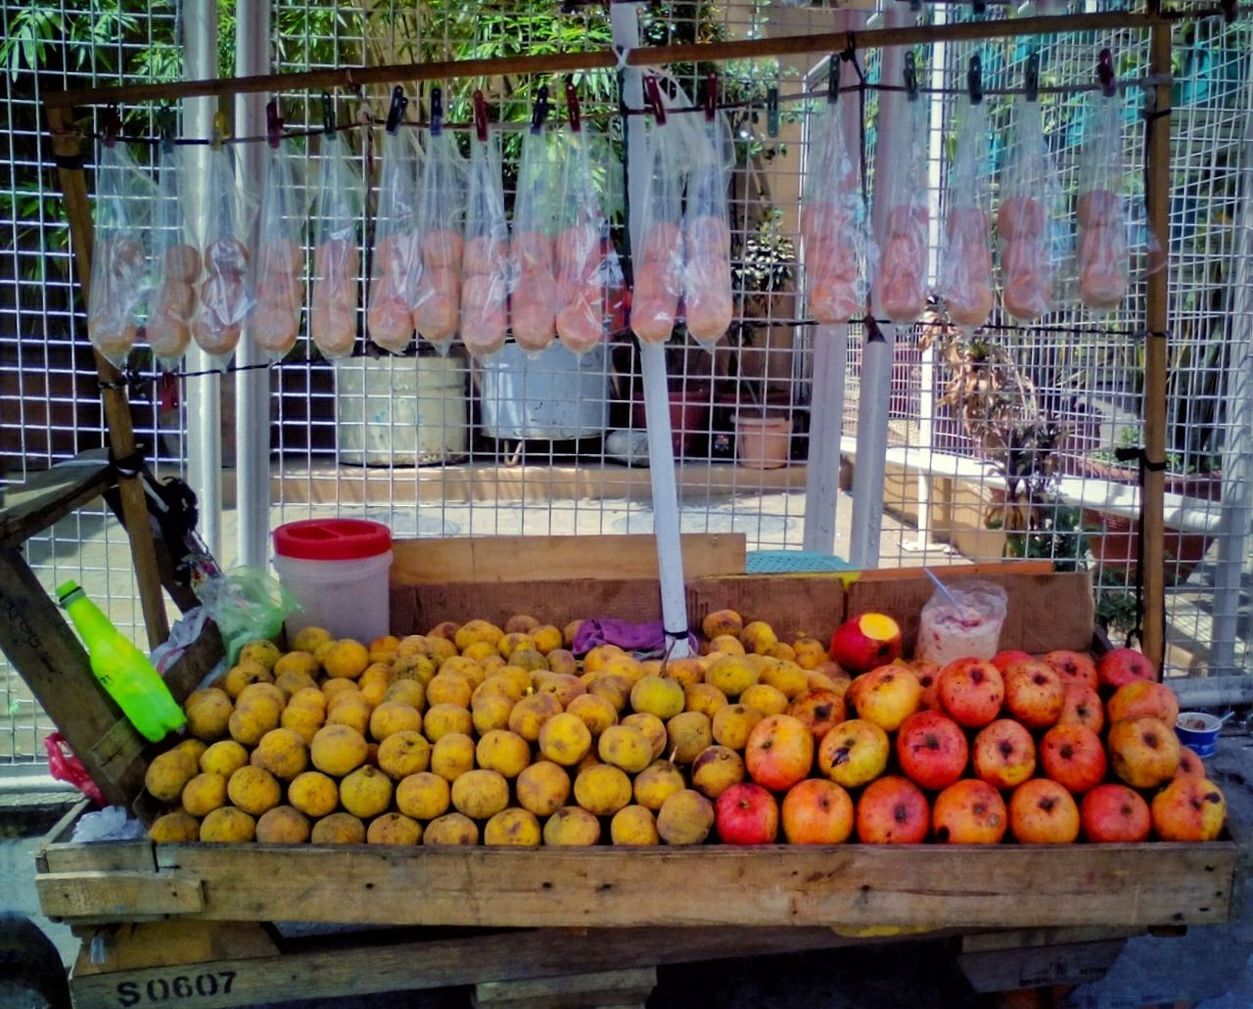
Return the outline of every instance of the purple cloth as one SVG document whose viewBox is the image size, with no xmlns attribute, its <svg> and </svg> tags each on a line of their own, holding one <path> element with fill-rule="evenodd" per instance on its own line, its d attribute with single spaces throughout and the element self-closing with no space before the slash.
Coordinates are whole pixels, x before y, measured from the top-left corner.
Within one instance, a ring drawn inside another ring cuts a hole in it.
<svg viewBox="0 0 1253 1009">
<path fill-rule="evenodd" d="M 659 620 L 637 623 L 609 618 L 598 618 L 583 620 L 573 642 L 573 652 L 580 657 L 596 646 L 604 644 L 614 644 L 630 652 L 663 655 L 668 651 L 668 641 L 663 622 Z M 697 647 L 696 637 L 689 632 L 687 639 L 694 655 Z"/>
</svg>

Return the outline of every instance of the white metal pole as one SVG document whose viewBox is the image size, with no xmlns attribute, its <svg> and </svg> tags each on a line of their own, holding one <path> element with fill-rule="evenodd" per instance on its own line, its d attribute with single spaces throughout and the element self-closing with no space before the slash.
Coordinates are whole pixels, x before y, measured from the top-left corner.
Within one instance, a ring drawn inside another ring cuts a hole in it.
<svg viewBox="0 0 1253 1009">
<path fill-rule="evenodd" d="M 864 343 L 859 395 L 857 439 L 850 546 L 850 560 L 856 568 L 878 567 L 883 506 L 891 376 L 895 336 L 892 325 L 884 325 L 877 337 L 868 337 Z M 880 108 L 877 129 L 875 160 L 875 178 L 880 179 L 887 177 L 889 159 L 901 157 L 908 144 L 917 141 L 908 136 L 908 124 L 903 105 L 908 99 L 900 92 L 882 92 L 879 96 Z M 887 47 L 881 53 L 881 81 L 893 83 L 901 81 L 904 53 L 901 47 Z M 902 25 L 908 12 L 899 9 L 902 5 L 890 5 L 883 12 L 885 26 Z M 881 199 L 872 200 L 872 224 L 876 236 L 882 233 L 881 220 L 888 210 Z M 882 318 L 881 306 L 872 300 L 872 313 Z"/>
<path fill-rule="evenodd" d="M 663 622 L 668 635 L 680 635 L 667 641 L 672 658 L 684 657 L 690 653 L 686 637 L 687 619 L 675 467 L 669 407 L 667 371 L 664 346 L 640 343 L 654 519 L 654 535 L 657 547 Z M 639 219 L 646 182 L 644 148 L 646 140 L 643 119 L 632 115 L 626 124 L 628 193 L 631 214 L 630 231 L 634 235 Z M 610 7 L 614 45 L 622 55 L 639 45 L 638 4 L 616 3 Z M 626 103 L 639 109 L 644 103 L 641 70 L 628 67 L 623 70 L 623 84 Z"/>
<path fill-rule="evenodd" d="M 268 561 L 270 490 L 269 482 L 270 374 L 265 368 L 248 369 L 263 362 L 262 353 L 246 330 L 236 353 L 241 369 L 235 375 L 236 415 L 236 502 L 238 526 L 238 557 L 241 564 L 264 568 Z M 270 0 L 252 0 L 239 6 L 236 28 L 236 73 L 240 76 L 262 75 L 270 72 L 269 38 Z M 236 154 L 242 192 L 257 194 L 261 193 L 268 148 L 260 144 L 241 145 Z M 236 95 L 236 124 L 238 133 L 254 136 L 266 133 L 265 93 Z M 250 228 L 249 248 L 256 248 L 256 227 Z"/>
<path fill-rule="evenodd" d="M 187 407 L 188 482 L 198 499 L 199 509 L 198 529 L 211 554 L 222 560 L 221 515 L 221 422 L 220 409 L 221 375 L 214 373 L 185 380 Z M 187 0 L 182 9 L 182 31 L 184 46 L 184 77 L 189 80 L 218 77 L 218 14 L 216 0 Z M 190 147 L 186 152 L 190 166 L 189 219 L 198 242 L 203 237 L 206 197 L 203 187 L 207 174 L 207 147 Z M 183 111 L 184 132 L 189 136 L 208 137 L 212 133 L 216 98 L 204 97 L 184 100 Z M 191 373 L 211 370 L 210 358 L 193 343 L 187 355 L 187 368 Z"/>
</svg>

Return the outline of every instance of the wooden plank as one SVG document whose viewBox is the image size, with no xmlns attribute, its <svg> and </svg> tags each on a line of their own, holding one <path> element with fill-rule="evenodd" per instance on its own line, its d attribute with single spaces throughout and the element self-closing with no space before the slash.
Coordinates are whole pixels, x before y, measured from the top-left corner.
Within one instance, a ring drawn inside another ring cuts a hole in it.
<svg viewBox="0 0 1253 1009">
<path fill-rule="evenodd" d="M 516 581 L 568 580 L 585 578 L 656 579 L 659 573 L 654 540 L 649 535 L 604 535 L 600 536 L 506 536 L 395 540 L 390 578 L 392 585 L 411 585 Z M 682 540 L 684 570 L 686 578 L 743 573 L 746 561 L 746 537 L 742 534 L 684 534 Z"/>
<path fill-rule="evenodd" d="M 110 803 L 127 805 L 142 787 L 144 769 L 141 757 L 144 742 L 92 674 L 86 652 L 19 552 L 10 546 L 0 548 L 0 647 L 21 676 Z"/>
<path fill-rule="evenodd" d="M 657 984 L 656 967 L 647 967 L 517 980 L 484 982 L 476 985 L 472 994 L 472 1006 L 477 1007 L 498 1007 L 502 1009 L 584 1009 L 615 1006 L 642 1006 Z"/>
<path fill-rule="evenodd" d="M 1051 945 L 1102 942 L 1129 938 L 1136 935 L 1144 934 L 1146 930 L 1098 926 L 1077 926 L 1065 928 L 1047 928 L 1013 929 L 971 933 L 961 936 L 960 948 L 963 953 L 973 953 Z"/>
<path fill-rule="evenodd" d="M 1103 941 L 1004 949 L 960 954 L 957 959 L 958 965 L 976 992 L 985 993 L 1010 991 L 1058 985 L 1077 985 L 1100 981 L 1126 945 L 1125 938 Z"/>
<path fill-rule="evenodd" d="M 153 872 L 156 868 L 153 845 L 147 841 L 136 840 L 127 842 L 89 843 L 56 843 L 46 845 L 42 852 L 44 867 L 40 871 L 55 874 L 89 872 Z"/>
<path fill-rule="evenodd" d="M 16 547 L 34 535 L 50 527 L 63 517 L 100 495 L 113 480 L 106 452 L 100 451 L 81 455 L 77 458 L 33 474 L 21 485 L 6 489 L 4 510 L 0 511 L 0 541 Z"/>
<path fill-rule="evenodd" d="M 204 902 L 201 881 L 191 875 L 177 872 L 91 871 L 41 874 L 36 877 L 36 886 L 44 914 L 53 918 L 101 917 L 119 921 L 125 920 L 128 910 L 140 910 L 144 916 L 196 914 L 204 909 Z"/>
<path fill-rule="evenodd" d="M 92 803 L 84 797 L 74 804 L 69 810 L 65 812 L 43 837 L 42 844 L 36 854 L 36 871 L 41 872 L 49 871 L 46 856 L 49 847 L 69 840 L 72 835 L 74 825 L 81 816 L 92 808 Z"/>
<path fill-rule="evenodd" d="M 190 645 L 166 673 L 164 679 L 174 698 L 181 703 L 203 681 L 205 677 L 225 656 L 224 644 L 217 626 L 210 620 L 198 639 Z"/>
<path fill-rule="evenodd" d="M 502 624 L 515 614 L 530 614 L 541 621 L 562 626 L 571 619 L 606 616 L 632 621 L 657 620 L 661 616 L 659 587 L 656 579 L 627 580 L 574 579 L 566 581 L 538 581 L 500 582 L 489 586 L 471 583 L 415 586 L 415 626 L 407 633 L 424 632 L 445 620 L 464 622 L 477 617 Z"/>
<path fill-rule="evenodd" d="M 918 928 L 1101 925 L 1124 927 L 1221 922 L 1229 918 L 1238 847 L 1229 841 L 1211 844 L 1078 845 L 1047 849 L 1008 845 L 977 849 L 936 846 L 877 846 L 653 849 L 624 852 L 609 849 L 527 852 L 486 849 L 454 850 L 175 845 L 155 849 L 160 872 L 204 881 L 204 906 L 194 913 L 211 920 L 289 920 L 371 924 L 515 927 L 757 925 L 913 926 Z M 58 902 L 55 913 L 126 919 L 133 913 L 153 913 L 149 904 L 120 908 L 106 872 L 76 878 L 72 909 Z M 379 899 L 396 893 L 422 893 L 421 901 Z"/>
<path fill-rule="evenodd" d="M 109 929 L 103 941 L 96 944 L 95 959 L 86 954 L 92 943 L 87 940 L 74 968 L 76 976 L 113 973 L 161 967 L 183 966 L 218 961 L 277 956 L 279 951 L 266 929 L 256 922 L 212 922 L 174 919 L 160 922 L 120 925 Z"/>
</svg>

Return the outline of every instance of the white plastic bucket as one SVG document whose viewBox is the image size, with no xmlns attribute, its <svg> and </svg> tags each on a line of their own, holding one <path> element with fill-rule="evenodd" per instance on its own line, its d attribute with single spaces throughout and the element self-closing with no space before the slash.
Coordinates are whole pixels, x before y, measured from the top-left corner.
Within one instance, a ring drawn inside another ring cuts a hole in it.
<svg viewBox="0 0 1253 1009">
<path fill-rule="evenodd" d="M 601 344 L 579 357 L 557 342 L 531 357 L 515 344 L 510 343 L 481 363 L 481 387 L 482 427 L 488 437 L 499 440 L 517 441 L 530 439 L 558 441 L 603 436 L 609 421 L 609 376 L 607 370 L 607 348 Z"/>
</svg>

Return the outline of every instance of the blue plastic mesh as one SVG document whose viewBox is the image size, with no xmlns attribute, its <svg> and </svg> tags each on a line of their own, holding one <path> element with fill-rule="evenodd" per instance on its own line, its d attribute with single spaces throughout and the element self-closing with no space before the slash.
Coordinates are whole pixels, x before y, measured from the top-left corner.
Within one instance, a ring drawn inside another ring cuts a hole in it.
<svg viewBox="0 0 1253 1009">
<path fill-rule="evenodd" d="M 790 550 L 748 552 L 746 560 L 746 572 L 752 574 L 795 573 L 836 572 L 855 570 L 851 564 L 836 556 L 814 552 Z"/>
</svg>

